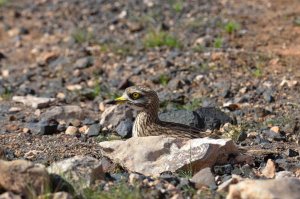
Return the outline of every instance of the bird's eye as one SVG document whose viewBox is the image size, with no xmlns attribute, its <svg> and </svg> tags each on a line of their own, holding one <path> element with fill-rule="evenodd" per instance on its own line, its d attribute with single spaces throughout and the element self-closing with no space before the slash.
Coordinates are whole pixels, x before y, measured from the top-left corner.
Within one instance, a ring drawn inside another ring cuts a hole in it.
<svg viewBox="0 0 300 199">
<path fill-rule="evenodd" d="M 142 95 L 136 92 L 135 92 L 131 94 L 132 99 L 134 99 L 135 100 L 140 98 L 141 96 Z"/>
</svg>

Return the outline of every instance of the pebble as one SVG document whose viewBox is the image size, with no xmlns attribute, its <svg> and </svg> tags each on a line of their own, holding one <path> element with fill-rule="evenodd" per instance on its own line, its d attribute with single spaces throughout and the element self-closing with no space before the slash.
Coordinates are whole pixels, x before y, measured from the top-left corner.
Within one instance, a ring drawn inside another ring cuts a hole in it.
<svg viewBox="0 0 300 199">
<path fill-rule="evenodd" d="M 94 61 L 93 62 L 93 58 L 91 57 L 83 57 L 85 58 L 81 58 L 76 61 L 74 65 L 75 68 L 80 69 L 86 68 L 92 66 Z"/>
<path fill-rule="evenodd" d="M 78 128 L 74 126 L 68 126 L 65 132 L 65 134 L 70 135 L 74 135 L 78 134 Z"/>
</svg>

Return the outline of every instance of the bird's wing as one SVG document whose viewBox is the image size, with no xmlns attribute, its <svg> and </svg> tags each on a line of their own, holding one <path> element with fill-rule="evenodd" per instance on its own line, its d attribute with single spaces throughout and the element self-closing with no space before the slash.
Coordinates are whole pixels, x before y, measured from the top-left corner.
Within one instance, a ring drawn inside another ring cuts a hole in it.
<svg viewBox="0 0 300 199">
<path fill-rule="evenodd" d="M 164 121 L 160 121 L 160 125 L 171 131 L 169 132 L 175 133 L 180 137 L 186 137 L 197 138 L 202 137 L 201 132 L 204 132 L 199 129 L 195 127 L 190 126 L 178 123 L 168 122 Z M 183 135 L 187 134 L 186 135 L 186 136 Z"/>
</svg>

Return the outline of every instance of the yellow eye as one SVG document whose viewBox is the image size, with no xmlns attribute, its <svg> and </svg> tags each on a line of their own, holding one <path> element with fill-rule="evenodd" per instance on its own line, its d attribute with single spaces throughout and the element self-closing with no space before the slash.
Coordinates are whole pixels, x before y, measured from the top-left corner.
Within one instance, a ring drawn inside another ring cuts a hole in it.
<svg viewBox="0 0 300 199">
<path fill-rule="evenodd" d="M 141 97 L 141 95 L 139 93 L 135 92 L 134 93 L 133 92 L 131 96 L 132 98 L 133 99 L 135 100 Z"/>
</svg>

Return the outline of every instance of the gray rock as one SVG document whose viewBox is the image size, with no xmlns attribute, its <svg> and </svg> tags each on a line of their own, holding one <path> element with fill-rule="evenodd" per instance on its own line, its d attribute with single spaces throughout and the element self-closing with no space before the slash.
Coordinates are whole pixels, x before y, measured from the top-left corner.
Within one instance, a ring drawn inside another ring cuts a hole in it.
<svg viewBox="0 0 300 199">
<path fill-rule="evenodd" d="M 76 61 L 74 65 L 75 68 L 80 69 L 86 68 L 92 66 L 94 61 L 93 58 L 94 57 L 83 57 L 85 58 L 81 58 Z"/>
<path fill-rule="evenodd" d="M 128 138 L 132 136 L 133 121 L 130 119 L 126 118 L 126 119 L 120 122 L 116 128 L 116 132 L 123 138 Z"/>
<path fill-rule="evenodd" d="M 229 154 L 238 154 L 238 150 L 231 140 L 219 139 L 201 138 L 188 140 L 186 139 L 179 139 L 167 137 L 155 136 L 149 136 L 147 137 L 134 137 L 124 141 L 122 140 L 108 141 L 99 143 L 102 149 L 102 154 L 110 158 L 113 162 L 121 165 L 130 171 L 141 173 L 145 175 L 157 175 L 163 172 L 168 171 L 174 172 L 183 169 L 187 169 L 191 167 L 196 172 L 206 167 L 212 166 L 216 164 L 226 164 Z"/>
<path fill-rule="evenodd" d="M 108 107 L 101 115 L 100 125 L 104 128 L 109 130 L 113 130 L 123 121 L 134 121 L 133 116 L 133 110 L 129 108 L 126 106 L 120 105 L 122 106 L 116 105 Z"/>
<path fill-rule="evenodd" d="M 202 119 L 204 126 L 201 128 L 206 129 L 219 129 L 221 125 L 225 125 L 223 124 L 228 123 L 234 124 L 236 123 L 234 119 L 229 116 L 225 113 L 218 109 L 213 107 L 202 107 L 194 111 L 199 115 L 200 119 L 201 121 Z"/>
<path fill-rule="evenodd" d="M 86 133 L 89 137 L 96 136 L 98 136 L 100 133 L 101 128 L 99 124 L 95 124 L 91 125 L 88 129 Z"/>
<path fill-rule="evenodd" d="M 73 118 L 82 119 L 84 115 L 84 113 L 81 107 L 74 105 L 67 105 L 65 106 L 56 106 L 52 108 L 41 114 L 41 118 L 50 119 L 66 119 Z"/>
<path fill-rule="evenodd" d="M 44 119 L 36 123 L 32 122 L 27 125 L 27 128 L 29 128 L 31 133 L 37 135 L 50 135 L 54 134 L 58 132 L 57 127 L 58 129 L 58 123 L 55 119 L 47 120 Z"/>
<path fill-rule="evenodd" d="M 202 128 L 204 125 L 203 120 L 200 120 L 199 116 L 193 111 L 183 110 L 172 110 L 174 111 L 170 111 L 162 113 L 159 114 L 159 118 L 163 121 L 179 123 L 191 126 L 198 128 Z"/>
<path fill-rule="evenodd" d="M 12 100 L 18 102 L 22 103 L 27 106 L 30 106 L 34 108 L 43 108 L 48 107 L 51 103 L 55 101 L 55 98 L 36 97 L 35 96 L 27 95 L 29 96 L 13 96 Z"/>
<path fill-rule="evenodd" d="M 71 158 L 70 158 L 57 162 L 51 164 L 47 169 L 49 173 L 54 174 L 61 175 L 65 177 L 69 182 L 74 184 L 76 186 L 81 186 L 79 187 L 73 187 L 76 188 L 88 187 L 90 186 L 97 180 L 103 180 L 105 176 L 105 175 L 101 161 L 92 157 L 86 156 L 76 156 Z"/>
<path fill-rule="evenodd" d="M 33 198 L 33 193 L 39 195 L 45 192 L 50 185 L 50 178 L 45 167 L 40 164 L 35 164 L 31 162 L 24 160 L 20 160 L 8 161 L 0 160 L 0 189 L 5 189 L 3 190 L 14 192 L 12 193 L 22 194 L 26 198 Z"/>
<path fill-rule="evenodd" d="M 215 182 L 215 178 L 211 171 L 212 170 L 208 167 L 203 169 L 202 169 L 195 174 L 192 178 L 191 181 L 195 183 L 196 187 L 197 188 L 201 188 L 202 186 L 206 186 L 212 188 L 212 189 L 216 189 L 217 187 Z"/>
</svg>

